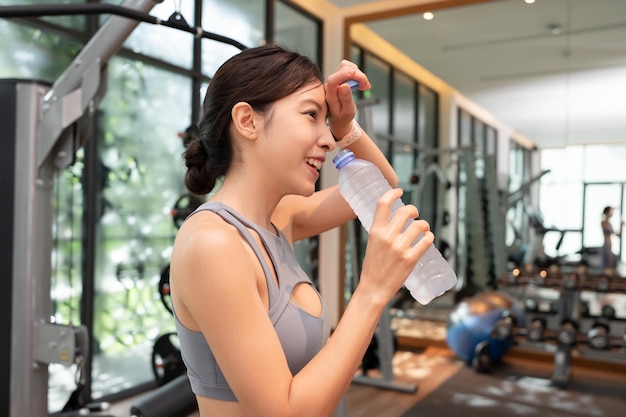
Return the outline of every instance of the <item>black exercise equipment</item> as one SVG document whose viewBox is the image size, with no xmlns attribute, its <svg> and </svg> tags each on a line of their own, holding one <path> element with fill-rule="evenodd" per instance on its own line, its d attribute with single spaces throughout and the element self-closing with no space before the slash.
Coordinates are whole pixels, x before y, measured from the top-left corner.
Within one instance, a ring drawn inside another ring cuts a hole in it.
<svg viewBox="0 0 626 417">
<path fill-rule="evenodd" d="M 171 304 L 170 289 L 169 278 L 170 280 L 170 264 L 167 264 L 161 272 L 160 279 L 158 286 L 158 290 L 161 301 L 165 308 L 173 315 L 173 309 Z"/>
<path fill-rule="evenodd" d="M 608 319 L 614 319 L 616 316 L 616 311 L 614 307 L 612 305 L 606 304 L 601 307 L 601 316 Z"/>
<path fill-rule="evenodd" d="M 58 413 L 54 413 L 50 414 L 50 417 L 81 417 L 85 416 L 98 417 L 116 417 L 115 415 L 109 414 L 103 414 L 110 409 L 110 404 L 107 402 L 93 402 L 95 403 L 90 403 L 83 406 L 81 408 L 70 411 L 65 411 Z"/>
<path fill-rule="evenodd" d="M 502 341 L 512 339 L 516 322 L 516 318 L 508 312 L 503 313 L 503 317 L 498 320 L 494 325 L 492 330 L 491 337 L 497 340 Z"/>
<path fill-rule="evenodd" d="M 573 351 L 576 357 L 584 357 L 598 361 L 622 363 L 626 362 L 626 335 L 621 336 L 624 326 L 625 318 L 617 315 L 616 306 L 607 303 L 606 293 L 626 294 L 626 284 L 622 278 L 589 272 L 585 270 L 570 268 L 572 270 L 528 272 L 524 273 L 518 269 L 499 280 L 500 287 L 523 287 L 530 292 L 524 301 L 530 324 L 524 329 L 515 329 L 519 346 L 554 352 L 554 370 L 551 378 L 553 385 L 563 388 L 568 384 L 572 373 Z M 543 289 L 558 290 L 556 301 L 550 297 L 546 298 L 541 296 Z M 597 310 L 591 308 L 592 301 L 586 298 L 593 293 L 598 294 Z"/>
<path fill-rule="evenodd" d="M 364 375 L 367 375 L 370 370 L 375 370 L 380 369 L 381 365 L 379 354 L 379 345 L 377 336 L 374 334 L 362 359 L 361 365 L 361 369 Z M 393 343 L 393 353 L 397 352 L 398 347 L 398 343 L 396 335 L 394 334 L 392 339 Z"/>
<path fill-rule="evenodd" d="M 179 197 L 172 208 L 171 213 L 174 224 L 177 229 L 181 227 L 183 223 L 190 214 L 203 203 L 203 200 L 199 197 L 193 194 L 185 193 Z"/>
<path fill-rule="evenodd" d="M 157 340 L 154 345 L 152 353 L 152 367 L 155 378 L 159 386 L 164 385 L 185 373 L 186 369 L 182 360 L 179 344 L 177 340 L 177 333 L 174 332 L 161 335 Z"/>
<path fill-rule="evenodd" d="M 418 385 L 395 380 L 393 371 L 392 358 L 398 347 L 397 339 L 391 327 L 391 319 L 389 311 L 390 305 L 388 305 L 383 312 L 375 333 L 362 360 L 362 371 L 361 375 L 355 375 L 352 380 L 354 383 L 368 385 L 384 389 L 388 389 L 406 393 L 415 393 Z M 380 370 L 380 377 L 368 375 L 368 371 L 375 369 Z"/>
<path fill-rule="evenodd" d="M 534 342 L 543 341 L 545 338 L 546 322 L 545 318 L 537 317 L 532 320 L 529 325 L 528 330 L 527 336 L 529 340 Z"/>
<path fill-rule="evenodd" d="M 572 348 L 577 344 L 578 324 L 573 320 L 569 319 L 565 319 L 558 330 L 556 338 L 557 340 L 557 350 L 554 357 L 554 369 L 551 379 L 553 385 L 562 388 L 567 386 L 571 378 L 572 368 Z"/>
<path fill-rule="evenodd" d="M 557 332 L 556 338 L 558 346 L 566 348 L 571 348 L 575 346 L 577 342 L 578 329 L 578 325 L 575 321 L 567 319 L 563 321 L 560 327 Z"/>
<path fill-rule="evenodd" d="M 135 405 L 131 406 L 130 411 L 131 416 L 136 417 L 185 417 L 198 408 L 195 396 L 192 391 L 189 381 L 186 375 L 182 375 L 139 400 Z"/>
<path fill-rule="evenodd" d="M 492 366 L 492 362 L 491 355 L 489 347 L 489 342 L 485 340 L 478 343 L 475 347 L 475 352 L 474 356 L 472 360 L 472 366 L 475 371 L 481 373 L 488 373 Z"/>
<path fill-rule="evenodd" d="M 556 252 L 558 253 L 567 231 L 551 227 L 545 225 L 543 215 L 539 212 L 527 207 L 525 207 L 530 226 L 532 227 L 535 232 L 535 237 L 524 261 L 526 265 L 533 265 L 544 268 L 550 267 L 552 265 L 560 265 L 562 261 L 562 257 L 551 257 L 546 255 L 543 246 L 543 241 L 546 234 L 550 232 L 555 232 L 560 234 L 559 238 L 555 248 Z"/>
<path fill-rule="evenodd" d="M 571 378 L 572 362 L 571 350 L 567 348 L 560 347 L 555 353 L 554 362 L 555 367 L 553 373 L 551 377 L 552 384 L 560 388 L 563 388 L 567 386 Z"/>
<path fill-rule="evenodd" d="M 578 340 L 578 334 L 580 326 L 579 321 L 580 317 L 578 309 L 579 294 L 578 289 L 579 276 L 576 274 L 568 274 L 561 277 L 561 287 L 557 317 L 560 318 L 560 326 L 556 334 L 557 348 L 554 359 L 554 369 L 552 377 L 552 384 L 558 387 L 564 387 L 568 384 L 571 377 L 572 367 L 572 351 Z"/>
<path fill-rule="evenodd" d="M 184 417 L 197 408 L 196 398 L 191 389 L 182 357 L 176 331 L 161 335 L 154 344 L 152 354 L 152 368 L 155 379 L 159 387 L 131 407 L 131 416 L 136 417 Z M 162 271 L 158 290 L 163 304 L 168 311 L 173 314 L 169 294 L 169 272 L 170 268 L 169 263 Z"/>
<path fill-rule="evenodd" d="M 588 343 L 591 348 L 599 350 L 607 350 L 610 346 L 610 326 L 608 322 L 604 320 L 597 320 L 592 326 L 588 333 L 587 332 Z"/>
</svg>

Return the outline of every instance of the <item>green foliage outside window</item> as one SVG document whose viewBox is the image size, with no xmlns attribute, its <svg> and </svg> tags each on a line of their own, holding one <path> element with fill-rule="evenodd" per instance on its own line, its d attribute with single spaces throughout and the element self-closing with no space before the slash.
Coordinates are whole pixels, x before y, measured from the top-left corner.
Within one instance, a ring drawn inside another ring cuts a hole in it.
<svg viewBox="0 0 626 417">
<path fill-rule="evenodd" d="M 95 361 L 102 367 L 113 366 L 107 358 L 123 354 L 136 356 L 136 360 L 128 365 L 137 368 L 132 372 L 126 371 L 136 383 L 151 379 L 150 352 L 155 341 L 160 334 L 173 331 L 173 319 L 160 300 L 158 286 L 162 270 L 167 266 L 176 230 L 170 212 L 178 198 L 185 190 L 183 182 L 184 168 L 182 159 L 183 145 L 177 134 L 186 128 L 190 119 L 191 86 L 190 79 L 160 70 L 137 61 L 115 58 L 109 64 L 108 92 L 101 105 L 99 154 L 101 159 L 102 190 L 99 194 L 101 212 L 97 226 L 94 337 L 102 356 Z M 95 380 L 95 388 L 105 394 L 119 388 L 106 385 L 111 382 Z"/>
<path fill-rule="evenodd" d="M 0 78 L 34 79 L 52 83 L 67 67 L 80 48 L 80 44 L 68 40 L 50 32 L 45 32 L 37 28 L 19 25 L 5 19 L 0 19 Z"/>
</svg>

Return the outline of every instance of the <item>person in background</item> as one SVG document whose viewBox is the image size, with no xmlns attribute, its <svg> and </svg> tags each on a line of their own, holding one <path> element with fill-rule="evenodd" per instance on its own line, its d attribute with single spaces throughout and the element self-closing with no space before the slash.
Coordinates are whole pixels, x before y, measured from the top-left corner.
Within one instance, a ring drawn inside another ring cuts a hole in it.
<svg viewBox="0 0 626 417">
<path fill-rule="evenodd" d="M 300 267 L 293 252 L 293 243 L 343 225 L 356 217 L 335 186 L 316 191 L 317 182 L 328 153 L 339 147 L 349 147 L 358 158 L 369 160 L 379 167 L 393 188 L 399 179 L 380 150 L 355 121 L 356 107 L 348 80 L 358 80 L 361 91 L 371 88 L 367 77 L 354 63 L 344 60 L 324 83 L 319 67 L 306 57 L 271 44 L 244 50 L 222 64 L 208 86 L 200 126 L 200 139 L 189 144 L 184 154 L 187 170 L 185 179 L 188 190 L 199 195 L 211 192 L 219 179 L 221 185 L 210 199 L 189 216 L 178 231 L 171 259 L 171 294 L 181 351 L 202 417 L 327 417 L 333 414 L 354 377 L 386 305 L 393 298 L 420 257 L 434 241 L 427 222 L 417 221 L 403 231 L 407 220 L 419 216 L 416 207 L 408 204 L 389 220 L 391 203 L 402 195 L 401 189 L 390 190 L 378 202 L 357 287 L 331 337 L 328 310 L 316 289 Z M 412 246 L 422 232 L 424 237 Z"/>
<path fill-rule="evenodd" d="M 602 231 L 604 239 L 603 244 L 600 251 L 601 255 L 602 269 L 615 269 L 617 265 L 616 257 L 612 250 L 612 236 L 615 235 L 620 238 L 621 234 L 621 230 L 625 222 L 622 219 L 620 226 L 620 231 L 616 233 L 610 221 L 614 214 L 614 207 L 606 206 L 603 210 L 603 214 L 601 224 Z"/>
</svg>

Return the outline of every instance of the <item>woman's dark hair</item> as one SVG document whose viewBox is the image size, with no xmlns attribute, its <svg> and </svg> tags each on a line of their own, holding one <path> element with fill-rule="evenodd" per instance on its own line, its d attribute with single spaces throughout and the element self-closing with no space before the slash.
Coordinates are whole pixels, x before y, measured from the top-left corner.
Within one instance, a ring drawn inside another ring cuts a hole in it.
<svg viewBox="0 0 626 417">
<path fill-rule="evenodd" d="M 606 216 L 613 207 L 611 206 L 606 206 L 603 210 L 603 215 L 605 215 Z"/>
<path fill-rule="evenodd" d="M 192 193 L 200 195 L 209 193 L 214 187 L 218 179 L 226 174 L 233 160 L 233 147 L 230 136 L 231 112 L 236 103 L 245 102 L 259 112 L 267 111 L 274 102 L 291 94 L 310 83 L 323 80 L 319 67 L 309 58 L 275 45 L 265 45 L 244 50 L 228 60 L 217 70 L 208 87 L 203 106 L 203 115 L 199 124 L 200 134 L 198 139 L 189 144 L 183 155 L 187 169 L 185 177 L 185 185 Z"/>
</svg>

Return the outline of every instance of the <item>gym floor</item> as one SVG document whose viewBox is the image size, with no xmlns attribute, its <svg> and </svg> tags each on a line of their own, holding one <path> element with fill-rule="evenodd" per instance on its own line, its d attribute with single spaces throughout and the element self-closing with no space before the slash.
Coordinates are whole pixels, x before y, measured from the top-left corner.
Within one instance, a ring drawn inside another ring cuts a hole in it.
<svg viewBox="0 0 626 417">
<path fill-rule="evenodd" d="M 415 385 L 417 391 L 410 393 L 380 388 L 365 384 L 352 384 L 345 397 L 343 415 L 337 417 L 402 417 L 443 415 L 448 411 L 468 417 L 475 415 L 485 416 L 536 415 L 539 409 L 544 416 L 591 416 L 595 417 L 621 415 L 626 404 L 626 351 L 622 361 L 611 364 L 575 360 L 571 374 L 571 384 L 563 388 L 550 387 L 550 377 L 554 368 L 552 357 L 549 353 L 535 354 L 526 350 L 513 348 L 493 371 L 486 374 L 478 374 L 457 358 L 447 347 L 445 341 L 445 324 L 440 321 L 417 319 L 406 319 L 394 323 L 401 348 L 392 358 L 395 380 L 406 385 Z M 112 415 L 128 416 L 130 407 L 138 397 L 113 404 L 111 411 Z M 377 371 L 370 371 L 369 376 L 374 379 L 381 378 Z M 200 417 L 195 411 L 187 417 Z M 475 384 L 480 384 L 480 392 L 476 390 Z"/>
</svg>

